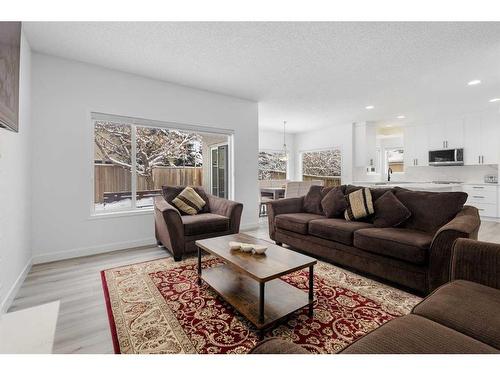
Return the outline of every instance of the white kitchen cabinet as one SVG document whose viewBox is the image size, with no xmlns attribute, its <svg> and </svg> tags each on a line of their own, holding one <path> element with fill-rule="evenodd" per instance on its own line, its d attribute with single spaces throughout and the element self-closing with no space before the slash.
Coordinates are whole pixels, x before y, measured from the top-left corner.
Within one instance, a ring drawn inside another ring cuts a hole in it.
<svg viewBox="0 0 500 375">
<path fill-rule="evenodd" d="M 498 164 L 499 160 L 499 139 L 500 115 L 495 112 L 493 113 L 484 113 L 465 116 L 464 121 L 464 133 L 465 137 L 464 154 L 464 161 L 466 165 Z"/>
<path fill-rule="evenodd" d="M 404 159 L 405 167 L 420 166 L 428 166 L 428 126 L 409 126 L 404 128 Z"/>
<path fill-rule="evenodd" d="M 500 132 L 499 130 L 500 126 L 500 114 L 496 111 L 491 113 L 486 113 L 482 115 L 481 124 L 481 134 L 480 138 L 481 146 L 481 157 L 482 164 L 498 164 L 499 160 L 499 148 L 500 140 L 499 142 Z"/>
<path fill-rule="evenodd" d="M 456 148 L 460 148 L 464 147 L 464 126 L 462 117 L 454 117 L 445 119 L 430 126 L 432 130 L 428 139 L 428 146 L 429 150 L 436 150 Z"/>
<path fill-rule="evenodd" d="M 377 158 L 376 143 L 376 128 L 375 124 L 368 122 L 364 123 L 358 123 L 354 124 L 354 161 L 356 167 L 362 167 L 375 166 Z"/>
<path fill-rule="evenodd" d="M 479 211 L 479 215 L 486 217 L 498 217 L 498 185 L 494 184 L 489 185 L 487 184 L 463 184 L 462 190 L 468 194 L 468 196 L 466 204 L 472 206 L 476 207 Z"/>
</svg>

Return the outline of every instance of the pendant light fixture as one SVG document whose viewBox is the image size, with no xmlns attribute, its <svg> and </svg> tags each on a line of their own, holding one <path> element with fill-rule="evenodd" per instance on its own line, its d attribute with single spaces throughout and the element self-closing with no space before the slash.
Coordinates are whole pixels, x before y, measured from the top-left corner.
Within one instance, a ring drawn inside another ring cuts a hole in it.
<svg viewBox="0 0 500 375">
<path fill-rule="evenodd" d="M 283 121 L 283 142 L 282 155 L 280 158 L 281 161 L 285 161 L 286 162 L 288 158 L 287 155 L 286 136 L 286 121 Z"/>
</svg>

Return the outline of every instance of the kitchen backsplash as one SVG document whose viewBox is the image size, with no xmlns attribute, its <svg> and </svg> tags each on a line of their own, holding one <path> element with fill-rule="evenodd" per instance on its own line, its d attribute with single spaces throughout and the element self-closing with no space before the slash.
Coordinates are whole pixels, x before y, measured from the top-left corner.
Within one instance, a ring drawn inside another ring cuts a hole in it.
<svg viewBox="0 0 500 375">
<path fill-rule="evenodd" d="M 478 182 L 482 182 L 485 175 L 493 175 L 498 176 L 498 165 L 483 165 L 479 166 L 452 166 L 448 167 L 444 166 L 434 167 L 407 167 L 405 173 L 400 174 L 396 173 L 391 175 L 391 181 L 404 181 L 419 182 L 442 181 Z M 387 181 L 387 174 L 379 175 L 367 175 L 365 168 L 355 168 L 353 175 L 353 181 L 364 181 L 368 182 L 375 181 Z"/>
</svg>

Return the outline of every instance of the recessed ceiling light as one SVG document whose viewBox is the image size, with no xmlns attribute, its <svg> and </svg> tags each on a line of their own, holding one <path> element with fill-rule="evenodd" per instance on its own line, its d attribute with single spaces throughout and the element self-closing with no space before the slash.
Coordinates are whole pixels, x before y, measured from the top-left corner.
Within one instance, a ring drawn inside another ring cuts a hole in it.
<svg viewBox="0 0 500 375">
<path fill-rule="evenodd" d="M 365 109 L 370 110 L 376 108 L 372 105 L 369 105 L 365 107 Z"/>
<path fill-rule="evenodd" d="M 477 80 L 472 80 L 467 83 L 470 86 L 477 85 L 481 83 L 481 81 L 476 79 Z"/>
<path fill-rule="evenodd" d="M 388 124 L 384 126 L 388 128 L 393 127 L 393 125 Z"/>
<path fill-rule="evenodd" d="M 489 102 L 496 102 L 500 101 L 500 98 L 492 98 L 494 99 L 490 99 Z"/>
<path fill-rule="evenodd" d="M 396 117 L 399 119 L 403 119 L 407 118 L 403 115 L 400 115 Z"/>
</svg>

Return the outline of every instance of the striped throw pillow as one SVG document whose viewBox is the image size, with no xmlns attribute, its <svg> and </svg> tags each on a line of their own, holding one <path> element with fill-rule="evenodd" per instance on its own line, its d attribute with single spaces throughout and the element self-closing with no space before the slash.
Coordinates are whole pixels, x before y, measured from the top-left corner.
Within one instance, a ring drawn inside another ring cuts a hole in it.
<svg viewBox="0 0 500 375">
<path fill-rule="evenodd" d="M 347 221 L 353 221 L 361 218 L 366 217 L 374 213 L 374 208 L 371 193 L 369 188 L 363 188 L 350 193 L 347 197 L 348 202 L 349 206 L 346 210 L 344 216 Z"/>
<path fill-rule="evenodd" d="M 204 207 L 206 203 L 195 190 L 191 187 L 185 187 L 182 191 L 177 197 L 172 200 L 172 203 L 180 210 L 190 215 L 195 215 Z"/>
</svg>

